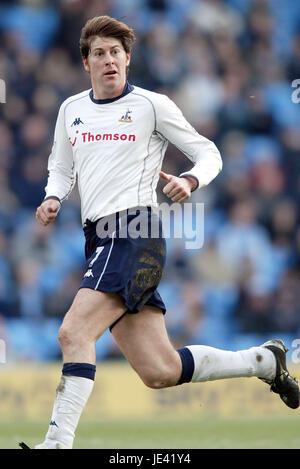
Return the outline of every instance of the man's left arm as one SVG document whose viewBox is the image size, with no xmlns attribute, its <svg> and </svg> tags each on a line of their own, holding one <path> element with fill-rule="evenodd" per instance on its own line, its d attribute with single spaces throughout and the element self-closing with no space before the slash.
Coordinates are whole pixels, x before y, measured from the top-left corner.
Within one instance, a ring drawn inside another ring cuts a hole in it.
<svg viewBox="0 0 300 469">
<path fill-rule="evenodd" d="M 194 165 L 189 171 L 183 173 L 178 176 L 167 175 L 161 171 L 160 176 L 168 182 L 163 191 L 174 201 L 181 202 L 187 200 L 193 190 L 207 186 L 219 173 L 222 169 L 222 161 L 220 153 L 214 143 L 205 137 L 199 134 L 187 121 L 180 110 L 175 103 L 165 96 L 161 96 L 161 99 L 156 103 L 157 123 L 156 131 L 163 137 L 172 143 L 192 161 Z"/>
</svg>

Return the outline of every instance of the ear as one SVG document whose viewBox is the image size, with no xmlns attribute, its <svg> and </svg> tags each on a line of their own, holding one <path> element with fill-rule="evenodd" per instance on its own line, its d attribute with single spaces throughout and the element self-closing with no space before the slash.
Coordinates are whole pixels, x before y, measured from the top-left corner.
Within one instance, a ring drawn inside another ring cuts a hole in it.
<svg viewBox="0 0 300 469">
<path fill-rule="evenodd" d="M 81 59 L 83 60 L 84 69 L 89 73 L 90 73 L 90 68 L 88 63 L 88 59 L 86 58 Z"/>
<path fill-rule="evenodd" d="M 128 67 L 130 63 L 131 55 L 130 53 L 126 53 L 126 67 Z"/>
</svg>

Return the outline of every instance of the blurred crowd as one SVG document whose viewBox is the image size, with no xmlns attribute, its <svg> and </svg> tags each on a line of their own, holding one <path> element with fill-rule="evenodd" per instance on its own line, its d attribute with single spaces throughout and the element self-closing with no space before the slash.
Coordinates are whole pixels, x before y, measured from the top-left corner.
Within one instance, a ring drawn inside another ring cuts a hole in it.
<svg viewBox="0 0 300 469">
<path fill-rule="evenodd" d="M 61 209 L 56 223 L 45 228 L 35 222 L 35 209 L 42 201 L 47 178 L 47 161 L 51 149 L 55 122 L 60 104 L 66 98 L 90 87 L 89 77 L 82 67 L 78 44 L 81 28 L 89 17 L 108 14 L 124 21 L 135 29 L 138 39 L 134 47 L 129 76 L 132 84 L 166 94 L 176 102 L 192 125 L 202 134 L 215 142 L 221 153 L 224 165 L 222 173 L 206 188 L 193 194 L 192 201 L 204 205 L 204 246 L 200 249 L 185 249 L 185 239 L 168 239 L 168 261 L 159 290 L 168 308 L 166 320 L 171 339 L 178 346 L 190 343 L 200 343 L 227 348 L 238 348 L 254 345 L 278 334 L 290 344 L 300 333 L 300 229 L 299 220 L 300 178 L 300 105 L 292 100 L 292 81 L 300 77 L 300 4 L 293 0 L 36 0 L 4 1 L 0 3 L 0 78 L 6 82 L 6 104 L 0 104 L 0 337 L 6 341 L 9 359 L 48 360 L 59 358 L 60 353 L 56 335 L 61 320 L 71 303 L 84 272 L 84 238 L 80 222 L 79 196 L 76 188 Z M 170 144 L 163 166 L 165 171 L 176 175 L 191 167 L 191 162 Z M 108 331 L 97 345 L 97 359 L 120 357 Z M 161 190 L 163 184 L 158 185 L 159 202 L 167 202 Z"/>
</svg>

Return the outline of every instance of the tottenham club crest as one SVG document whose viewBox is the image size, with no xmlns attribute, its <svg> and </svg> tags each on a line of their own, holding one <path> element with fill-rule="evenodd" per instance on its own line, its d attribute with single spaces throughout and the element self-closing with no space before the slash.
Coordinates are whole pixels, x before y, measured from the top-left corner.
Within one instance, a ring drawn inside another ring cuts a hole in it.
<svg viewBox="0 0 300 469">
<path fill-rule="evenodd" d="M 120 120 L 119 118 L 119 122 L 130 123 L 132 123 L 132 119 L 130 115 L 133 112 L 128 109 L 127 109 L 126 113 L 121 118 Z"/>
</svg>

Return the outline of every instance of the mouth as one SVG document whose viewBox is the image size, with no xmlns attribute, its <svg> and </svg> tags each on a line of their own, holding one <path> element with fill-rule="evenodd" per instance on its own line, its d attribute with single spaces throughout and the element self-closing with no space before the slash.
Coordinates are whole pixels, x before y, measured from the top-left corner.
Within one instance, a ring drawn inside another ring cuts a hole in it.
<svg viewBox="0 0 300 469">
<path fill-rule="evenodd" d="M 103 75 L 106 76 L 112 76 L 117 74 L 118 73 L 114 70 L 112 70 L 107 72 Z"/>
</svg>

